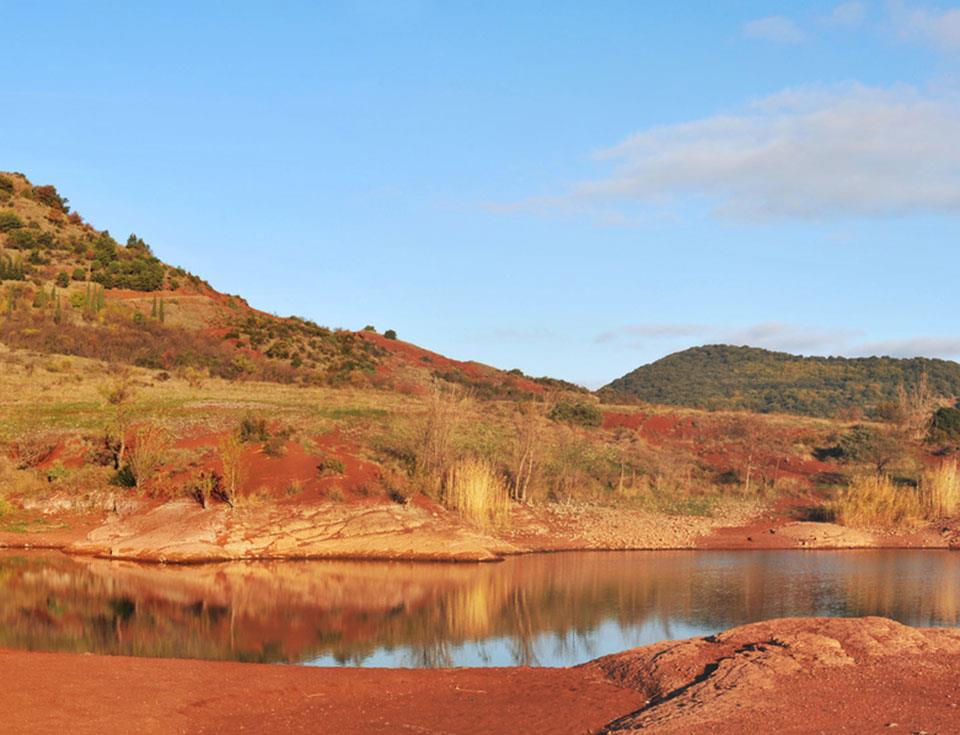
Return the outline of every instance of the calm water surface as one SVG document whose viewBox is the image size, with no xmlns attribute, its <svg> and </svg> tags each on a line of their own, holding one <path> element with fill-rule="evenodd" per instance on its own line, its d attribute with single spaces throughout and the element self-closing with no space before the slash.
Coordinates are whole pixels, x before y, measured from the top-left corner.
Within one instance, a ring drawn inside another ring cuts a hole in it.
<svg viewBox="0 0 960 735">
<path fill-rule="evenodd" d="M 567 665 L 659 640 L 709 634 L 744 623 L 776 617 L 884 615 L 917 627 L 960 625 L 960 553 L 943 551 L 822 551 L 696 552 L 567 553 L 513 558 L 499 564 L 463 565 L 357 562 L 264 562 L 190 566 L 149 566 L 36 552 L 0 552 L 0 648 L 276 662 L 318 665 L 434 667 L 438 666 Z"/>
</svg>

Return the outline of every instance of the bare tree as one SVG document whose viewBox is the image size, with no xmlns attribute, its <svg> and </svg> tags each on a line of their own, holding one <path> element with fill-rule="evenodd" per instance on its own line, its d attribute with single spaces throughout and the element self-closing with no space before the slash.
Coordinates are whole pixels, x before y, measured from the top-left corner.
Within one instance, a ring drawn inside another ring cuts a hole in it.
<svg viewBox="0 0 960 735">
<path fill-rule="evenodd" d="M 514 463 L 510 493 L 512 500 L 522 503 L 528 502 L 530 490 L 539 467 L 539 453 L 542 443 L 542 431 L 541 406 L 531 402 L 519 405 L 515 416 Z"/>
</svg>

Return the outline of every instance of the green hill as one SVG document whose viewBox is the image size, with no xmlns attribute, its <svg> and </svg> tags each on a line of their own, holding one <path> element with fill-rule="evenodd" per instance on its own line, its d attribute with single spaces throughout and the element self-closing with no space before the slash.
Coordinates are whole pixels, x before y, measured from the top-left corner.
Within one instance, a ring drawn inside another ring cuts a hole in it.
<svg viewBox="0 0 960 735">
<path fill-rule="evenodd" d="M 724 345 L 708 345 L 672 354 L 650 364 L 642 366 L 602 388 L 600 394 L 606 400 L 638 399 L 647 402 L 700 408 L 739 409 L 761 412 L 778 412 L 827 417 L 846 409 L 859 409 L 873 416 L 881 404 L 896 400 L 899 386 L 913 387 L 925 372 L 931 393 L 946 397 L 960 396 L 960 364 L 952 361 L 923 358 L 901 359 L 886 357 L 853 358 L 831 357 L 805 357 L 755 348 Z"/>
</svg>

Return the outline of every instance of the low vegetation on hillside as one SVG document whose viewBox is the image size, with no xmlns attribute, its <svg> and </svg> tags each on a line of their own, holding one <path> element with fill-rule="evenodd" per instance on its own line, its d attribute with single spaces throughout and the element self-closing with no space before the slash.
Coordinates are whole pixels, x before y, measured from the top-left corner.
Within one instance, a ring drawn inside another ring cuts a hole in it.
<svg viewBox="0 0 960 735">
<path fill-rule="evenodd" d="M 132 234 L 123 245 L 83 221 L 53 186 L 35 186 L 18 174 L 0 174 L 0 524 L 18 509 L 118 509 L 125 498 L 190 498 L 198 507 L 321 502 L 432 502 L 487 530 L 508 524 L 512 509 L 528 505 L 588 503 L 680 514 L 711 514 L 719 505 L 791 496 L 809 505 L 809 515 L 856 525 L 896 525 L 940 519 L 959 512 L 960 409 L 950 398 L 960 393 L 960 365 L 934 360 L 802 358 L 746 348 L 705 347 L 671 356 L 613 383 L 596 396 L 576 385 L 445 357 L 400 340 L 395 329 L 332 330 L 305 319 L 266 314 L 157 259 L 142 238 Z"/>
</svg>

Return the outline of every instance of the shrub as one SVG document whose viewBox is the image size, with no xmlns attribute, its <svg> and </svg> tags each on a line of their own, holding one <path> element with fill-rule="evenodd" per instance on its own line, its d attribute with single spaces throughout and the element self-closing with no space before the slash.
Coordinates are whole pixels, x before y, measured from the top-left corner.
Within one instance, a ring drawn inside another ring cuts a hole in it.
<svg viewBox="0 0 960 735">
<path fill-rule="evenodd" d="M 33 248 L 36 244 L 36 236 L 34 231 L 24 228 L 8 231 L 7 238 L 7 243 L 9 247 L 17 249 L 26 250 Z"/>
<path fill-rule="evenodd" d="M 69 286 L 70 282 L 70 278 L 69 274 L 65 271 L 60 271 L 57 275 L 55 281 L 56 285 L 61 288 L 65 288 Z"/>
<path fill-rule="evenodd" d="M 15 212 L 7 210 L 0 212 L 0 232 L 7 232 L 19 229 L 23 227 L 23 223 L 19 216 Z"/>
<path fill-rule="evenodd" d="M 248 414 L 241 419 L 238 436 L 240 441 L 244 443 L 257 442 L 267 442 L 270 438 L 270 433 L 267 427 L 267 423 L 265 419 Z"/>
<path fill-rule="evenodd" d="M 384 338 L 392 340 L 397 340 L 397 332 L 392 329 L 388 329 L 383 334 Z"/>
<path fill-rule="evenodd" d="M 863 425 L 857 425 L 841 438 L 838 446 L 841 459 L 846 462 L 872 465 L 878 475 L 883 474 L 890 466 L 895 464 L 904 457 L 904 439 L 890 430 L 882 430 Z"/>
<path fill-rule="evenodd" d="M 590 427 L 596 427 L 601 425 L 603 420 L 603 414 L 600 408 L 595 405 L 583 401 L 571 402 L 561 401 L 554 405 L 548 415 L 551 420 Z"/>
<path fill-rule="evenodd" d="M 502 525 L 506 520 L 509 507 L 508 492 L 504 481 L 491 464 L 484 460 L 470 457 L 460 461 L 451 468 L 446 479 L 442 500 L 446 507 L 456 512 L 466 520 L 482 528 Z"/>
<path fill-rule="evenodd" d="M 845 525 L 857 526 L 890 527 L 922 516 L 918 494 L 910 486 L 899 486 L 886 476 L 869 476 L 856 478 L 845 488 L 841 490 L 832 506 L 836 520 Z"/>
<path fill-rule="evenodd" d="M 86 273 L 85 269 L 79 267 L 75 268 L 72 274 L 72 280 L 77 281 L 86 281 Z"/>
<path fill-rule="evenodd" d="M 137 486 L 136 476 L 132 468 L 129 464 L 124 464 L 115 474 L 113 478 L 113 483 L 121 487 L 129 488 L 133 488 Z"/>
<path fill-rule="evenodd" d="M 286 455 L 286 437 L 279 435 L 272 436 L 264 443 L 263 448 L 265 454 L 272 458 L 281 458 Z"/>
<path fill-rule="evenodd" d="M 135 440 L 129 452 L 129 466 L 134 478 L 137 489 L 142 490 L 147 482 L 151 480 L 164 462 L 166 457 L 169 443 L 165 432 L 159 427 L 152 425 L 147 425 L 137 430 Z"/>
<path fill-rule="evenodd" d="M 20 281 L 25 280 L 25 269 L 22 261 L 15 261 L 10 257 L 0 257 L 0 281 L 7 280 L 16 280 Z"/>
<path fill-rule="evenodd" d="M 960 439 L 960 408 L 952 407 L 942 407 L 934 413 L 931 424 L 929 433 L 929 437 L 932 441 L 941 442 L 948 442 Z"/>
<path fill-rule="evenodd" d="M 317 465 L 318 474 L 322 476 L 327 475 L 343 475 L 346 469 L 344 463 L 340 460 L 336 458 L 326 458 Z"/>
<path fill-rule="evenodd" d="M 13 181 L 7 176 L 0 175 L 0 198 L 7 199 L 15 192 Z"/>
<path fill-rule="evenodd" d="M 64 213 L 69 213 L 68 199 L 61 197 L 56 188 L 52 185 L 43 185 L 33 187 L 34 195 L 39 202 L 45 205 L 56 209 Z"/>
</svg>

